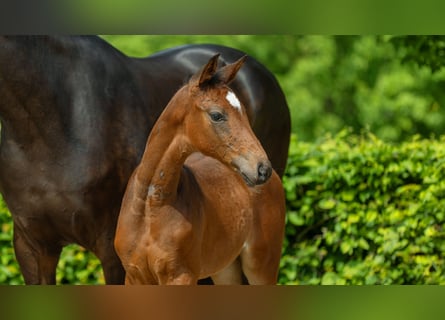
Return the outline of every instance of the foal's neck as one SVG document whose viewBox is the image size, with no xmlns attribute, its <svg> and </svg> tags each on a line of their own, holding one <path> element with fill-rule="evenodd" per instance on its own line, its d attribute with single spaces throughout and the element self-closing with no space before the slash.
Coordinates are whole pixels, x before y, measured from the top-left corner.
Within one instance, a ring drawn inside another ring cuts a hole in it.
<svg viewBox="0 0 445 320">
<path fill-rule="evenodd" d="M 183 165 L 188 156 L 194 151 L 183 131 L 182 121 L 185 115 L 184 110 L 180 110 L 172 107 L 175 103 L 175 98 L 173 98 L 160 117 L 152 130 L 146 145 L 146 148 L 137 172 L 137 179 L 146 187 L 147 193 L 147 199 L 152 206 L 158 205 L 160 206 L 175 201 L 182 171 Z"/>
</svg>

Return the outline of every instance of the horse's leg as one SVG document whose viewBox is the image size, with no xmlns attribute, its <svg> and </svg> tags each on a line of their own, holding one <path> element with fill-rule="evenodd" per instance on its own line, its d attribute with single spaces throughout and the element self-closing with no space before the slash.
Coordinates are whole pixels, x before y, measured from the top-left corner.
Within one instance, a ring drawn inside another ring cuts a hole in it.
<svg viewBox="0 0 445 320">
<path fill-rule="evenodd" d="M 244 250 L 241 254 L 242 269 L 250 285 L 271 285 L 276 284 L 280 259 L 279 251 L 269 250 L 266 243 L 261 245 L 253 246 Z"/>
<path fill-rule="evenodd" d="M 153 271 L 153 275 L 156 279 L 159 285 L 198 285 L 198 274 L 192 271 L 192 269 L 181 261 L 177 259 L 171 259 L 173 260 L 157 261 L 151 264 L 151 270 Z M 160 260 L 163 258 L 159 258 Z M 149 264 L 150 266 L 150 259 Z"/>
<path fill-rule="evenodd" d="M 279 221 L 284 221 L 284 213 L 280 213 L 281 217 L 274 219 L 270 219 L 263 221 L 254 227 L 246 245 L 240 255 L 242 271 L 246 277 L 249 284 L 260 284 L 265 285 L 272 284 L 276 284 L 277 280 L 282 248 L 282 238 L 284 223 Z M 258 211 L 258 216 L 264 216 L 265 212 Z"/>
<path fill-rule="evenodd" d="M 125 285 L 156 285 L 157 283 L 156 279 L 152 276 L 151 272 L 147 270 L 141 270 L 141 268 L 136 265 L 127 265 L 127 270 L 125 278 Z"/>
<path fill-rule="evenodd" d="M 237 259 L 224 269 L 211 277 L 213 281 L 216 285 L 237 285 L 242 284 L 242 276 L 241 263 L 239 257 Z"/>
<path fill-rule="evenodd" d="M 102 267 L 106 284 L 125 284 L 125 271 L 119 258 L 114 248 L 113 241 L 113 236 L 106 236 L 98 239 L 96 247 L 94 251 L 96 255 L 101 262 Z"/>
<path fill-rule="evenodd" d="M 54 243 L 48 242 L 45 246 L 44 242 L 34 239 L 30 239 L 29 232 L 23 230 L 14 223 L 14 232 L 13 243 L 16 257 L 26 284 L 56 284 L 56 270 L 62 248 L 61 246 Z"/>
<path fill-rule="evenodd" d="M 284 229 L 284 208 L 277 210 L 270 206 L 266 206 L 259 208 L 255 214 L 255 225 L 245 247 L 241 253 L 241 266 L 249 284 L 257 284 L 268 285 L 276 284 L 277 280 L 282 248 L 282 241 Z"/>
<path fill-rule="evenodd" d="M 176 276 L 171 276 L 167 278 L 160 278 L 159 280 L 159 284 L 162 285 L 196 285 L 198 281 L 197 277 L 191 273 L 189 272 L 184 272 L 180 273 L 175 275 Z"/>
<path fill-rule="evenodd" d="M 125 278 L 125 271 L 120 261 L 117 256 L 117 255 L 114 254 L 114 256 L 100 259 L 101 262 L 104 275 L 106 284 L 124 284 Z"/>
<path fill-rule="evenodd" d="M 173 276 L 162 276 L 158 274 L 156 278 L 151 275 L 149 271 L 142 272 L 137 266 L 129 266 L 126 273 L 125 282 L 126 285 L 140 285 L 138 284 L 147 285 L 157 285 L 155 284 L 164 285 L 197 285 L 197 279 L 194 275 L 189 272 L 185 272 L 177 274 Z"/>
</svg>

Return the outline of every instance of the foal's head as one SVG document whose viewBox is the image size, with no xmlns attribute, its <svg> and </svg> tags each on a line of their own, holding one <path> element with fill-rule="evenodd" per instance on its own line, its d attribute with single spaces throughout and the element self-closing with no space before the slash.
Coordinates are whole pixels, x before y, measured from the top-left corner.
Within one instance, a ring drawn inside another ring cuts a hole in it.
<svg viewBox="0 0 445 320">
<path fill-rule="evenodd" d="M 194 75 L 182 91 L 184 95 L 181 99 L 187 106 L 188 112 L 184 119 L 184 130 L 191 144 L 202 153 L 215 158 L 236 170 L 243 178 L 246 183 L 250 186 L 261 184 L 267 181 L 271 174 L 272 170 L 271 164 L 263 148 L 251 129 L 245 109 L 233 91 L 227 86 L 235 77 L 245 60 L 245 56 L 234 63 L 223 67 L 217 70 L 218 54 L 205 65 L 201 71 Z"/>
</svg>

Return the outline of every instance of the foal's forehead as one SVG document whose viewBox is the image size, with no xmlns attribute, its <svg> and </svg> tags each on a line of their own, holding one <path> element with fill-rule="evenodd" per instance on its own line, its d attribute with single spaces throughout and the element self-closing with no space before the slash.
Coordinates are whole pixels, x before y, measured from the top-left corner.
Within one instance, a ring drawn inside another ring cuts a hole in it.
<svg viewBox="0 0 445 320">
<path fill-rule="evenodd" d="M 224 87 L 219 87 L 208 90 L 199 91 L 199 96 L 202 101 L 206 101 L 205 104 L 209 105 L 219 101 L 223 100 L 227 103 L 234 109 L 240 113 L 242 113 L 242 106 L 240 101 L 234 92 L 230 88 L 223 86 Z"/>
<path fill-rule="evenodd" d="M 225 97 L 229 104 L 239 112 L 242 113 L 241 104 L 234 92 L 229 89 L 228 89 Z"/>
</svg>

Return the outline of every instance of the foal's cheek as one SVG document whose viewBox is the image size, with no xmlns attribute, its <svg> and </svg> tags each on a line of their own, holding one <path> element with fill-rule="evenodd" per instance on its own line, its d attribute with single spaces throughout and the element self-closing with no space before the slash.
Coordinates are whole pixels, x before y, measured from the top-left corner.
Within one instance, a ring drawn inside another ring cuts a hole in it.
<svg viewBox="0 0 445 320">
<path fill-rule="evenodd" d="M 231 140 L 231 133 L 232 131 L 229 125 L 225 120 L 224 122 L 218 123 L 212 123 L 211 127 L 214 134 L 219 141 L 220 144 L 227 141 Z"/>
</svg>

